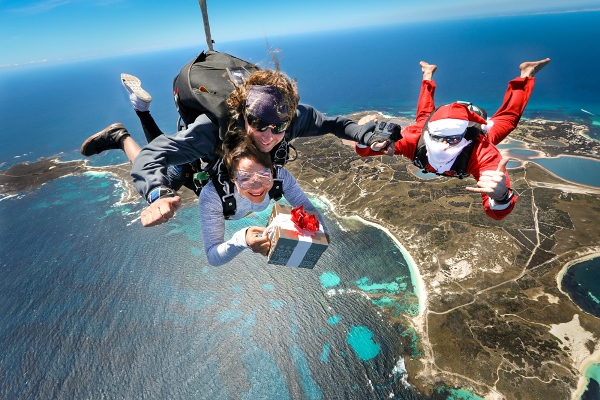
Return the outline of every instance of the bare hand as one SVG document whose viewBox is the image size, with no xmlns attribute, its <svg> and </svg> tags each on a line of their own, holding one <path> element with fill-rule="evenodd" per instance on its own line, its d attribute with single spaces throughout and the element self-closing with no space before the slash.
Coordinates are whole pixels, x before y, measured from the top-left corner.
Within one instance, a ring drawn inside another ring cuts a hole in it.
<svg viewBox="0 0 600 400">
<path fill-rule="evenodd" d="M 492 199 L 501 199 L 507 192 L 508 188 L 506 185 L 506 169 L 505 167 L 509 160 L 509 157 L 503 157 L 498 165 L 497 170 L 483 171 L 477 184 L 477 187 L 466 187 L 466 190 L 472 192 L 483 193 L 487 195 Z"/>
<path fill-rule="evenodd" d="M 389 145 L 391 144 L 388 142 L 375 142 L 371 144 L 370 148 L 374 151 L 380 152 L 381 151 L 386 151 L 387 149 L 387 154 L 389 155 L 393 155 L 393 147 Z"/>
<path fill-rule="evenodd" d="M 159 198 L 142 211 L 141 216 L 141 221 L 144 227 L 149 227 L 161 224 L 166 222 L 175 215 L 175 213 L 181 204 L 181 200 L 179 196 L 171 197 Z"/>
<path fill-rule="evenodd" d="M 367 115 L 361 118 L 357 123 L 357 124 L 362 126 L 371 121 L 374 121 L 376 124 L 378 120 L 376 114 L 370 114 L 372 115 Z"/>
<path fill-rule="evenodd" d="M 267 235 L 263 235 L 265 228 L 256 226 L 250 226 L 246 231 L 246 242 L 247 244 L 253 252 L 261 254 L 264 256 L 267 256 L 270 249 L 270 241 Z"/>
</svg>

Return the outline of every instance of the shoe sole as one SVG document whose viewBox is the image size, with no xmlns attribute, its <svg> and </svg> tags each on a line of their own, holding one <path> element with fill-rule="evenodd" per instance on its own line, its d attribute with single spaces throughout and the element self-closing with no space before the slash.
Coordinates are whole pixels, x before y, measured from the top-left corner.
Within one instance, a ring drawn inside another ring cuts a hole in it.
<svg viewBox="0 0 600 400">
<path fill-rule="evenodd" d="M 107 131 L 114 128 L 121 128 L 125 129 L 124 125 L 121 123 L 114 123 L 105 128 L 101 131 L 91 136 L 84 141 L 80 149 L 81 154 L 85 156 L 90 156 L 95 154 L 89 154 L 89 155 L 85 153 L 86 147 L 95 139 L 103 134 Z"/>
<path fill-rule="evenodd" d="M 141 80 L 133 75 L 122 73 L 121 76 L 122 83 L 134 93 L 138 99 L 146 103 L 150 103 L 152 100 L 152 96 L 141 87 Z"/>
</svg>

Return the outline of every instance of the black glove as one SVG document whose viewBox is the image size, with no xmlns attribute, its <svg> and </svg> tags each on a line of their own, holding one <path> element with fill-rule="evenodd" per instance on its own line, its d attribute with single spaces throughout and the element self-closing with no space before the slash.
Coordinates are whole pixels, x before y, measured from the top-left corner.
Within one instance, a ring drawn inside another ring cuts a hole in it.
<svg viewBox="0 0 600 400">
<path fill-rule="evenodd" d="M 357 136 L 358 142 L 362 145 L 368 146 L 367 145 L 367 143 L 369 139 L 374 133 L 374 131 L 376 127 L 376 125 L 374 121 L 370 121 L 359 127 L 361 128 Z"/>
<path fill-rule="evenodd" d="M 396 141 L 402 138 L 401 132 L 402 128 L 398 120 L 391 120 L 389 121 L 383 121 L 378 123 L 376 128 L 372 135 L 366 139 L 366 144 L 369 146 L 374 143 L 386 143 L 385 147 L 382 151 L 386 150 L 391 142 Z"/>
</svg>

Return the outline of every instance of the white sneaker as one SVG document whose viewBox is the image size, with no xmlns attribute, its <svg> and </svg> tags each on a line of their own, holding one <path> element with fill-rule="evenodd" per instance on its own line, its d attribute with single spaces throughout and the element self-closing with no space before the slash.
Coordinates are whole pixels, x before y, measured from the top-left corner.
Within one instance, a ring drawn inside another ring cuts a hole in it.
<svg viewBox="0 0 600 400">
<path fill-rule="evenodd" d="M 152 96 L 141 87 L 141 80 L 133 75 L 122 73 L 121 78 L 122 83 L 126 90 L 129 94 L 130 99 L 134 108 L 139 111 L 148 111 L 150 103 L 152 100 Z"/>
</svg>

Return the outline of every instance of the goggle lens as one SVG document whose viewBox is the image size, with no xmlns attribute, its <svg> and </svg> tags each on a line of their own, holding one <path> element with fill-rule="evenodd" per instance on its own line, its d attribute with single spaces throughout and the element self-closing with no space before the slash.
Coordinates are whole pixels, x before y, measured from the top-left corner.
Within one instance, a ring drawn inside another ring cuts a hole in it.
<svg viewBox="0 0 600 400">
<path fill-rule="evenodd" d="M 237 171 L 236 177 L 236 181 L 239 186 L 243 189 L 248 189 L 252 187 L 256 182 L 263 186 L 268 186 L 272 181 L 272 171 L 266 168 L 257 172 Z"/>
<path fill-rule="evenodd" d="M 459 143 L 463 138 L 464 134 L 459 135 L 445 136 L 441 136 L 431 135 L 430 133 L 429 137 L 434 141 L 439 142 L 446 142 L 450 145 L 455 145 Z"/>
</svg>

